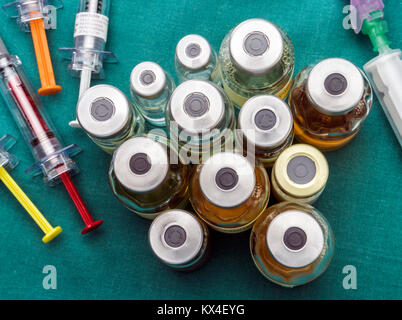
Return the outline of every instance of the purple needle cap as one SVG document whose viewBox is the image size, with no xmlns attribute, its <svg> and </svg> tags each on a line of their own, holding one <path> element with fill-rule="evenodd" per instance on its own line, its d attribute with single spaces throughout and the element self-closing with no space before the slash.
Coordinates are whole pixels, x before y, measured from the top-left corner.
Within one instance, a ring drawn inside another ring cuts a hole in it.
<svg viewBox="0 0 402 320">
<path fill-rule="evenodd" d="M 371 20 L 372 18 L 370 14 L 371 12 L 378 11 L 378 10 L 383 11 L 384 7 L 384 4 L 382 0 L 351 0 L 351 6 L 355 7 L 356 13 L 356 20 L 352 18 L 352 23 L 355 33 L 359 33 L 361 30 L 363 23 L 365 19 Z"/>
</svg>

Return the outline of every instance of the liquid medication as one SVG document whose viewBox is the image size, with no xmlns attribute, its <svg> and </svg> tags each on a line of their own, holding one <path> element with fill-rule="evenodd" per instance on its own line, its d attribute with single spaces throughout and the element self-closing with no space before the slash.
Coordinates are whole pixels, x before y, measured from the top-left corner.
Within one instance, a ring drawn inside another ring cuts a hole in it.
<svg viewBox="0 0 402 320">
<path fill-rule="evenodd" d="M 178 43 L 176 47 L 175 60 L 175 66 L 176 74 L 180 82 L 195 79 L 209 81 L 214 81 L 218 78 L 217 54 L 204 37 L 195 34 L 191 34 L 182 38 Z"/>
<path fill-rule="evenodd" d="M 80 126 L 97 145 L 110 154 L 120 145 L 134 135 L 145 133 L 145 121 L 134 106 L 120 90 L 110 85 L 97 85 L 87 90 L 81 97 L 77 105 L 76 114 Z"/>
<path fill-rule="evenodd" d="M 334 236 L 330 225 L 323 215 L 314 208 L 308 205 L 295 202 L 282 202 L 267 209 L 254 224 L 250 238 L 250 244 L 251 254 L 255 264 L 264 277 L 277 284 L 286 287 L 293 287 L 305 284 L 317 278 L 328 268 L 334 253 Z"/>
<path fill-rule="evenodd" d="M 219 53 L 220 76 L 224 90 L 232 101 L 235 107 L 240 108 L 250 98 L 256 95 L 263 94 L 275 95 L 283 99 L 287 96 L 289 90 L 291 85 L 294 68 L 294 51 L 293 46 L 289 38 L 285 32 L 277 26 L 263 19 L 250 19 L 241 23 L 226 35 L 221 45 Z"/>
<path fill-rule="evenodd" d="M 142 62 L 133 68 L 130 78 L 130 87 L 131 95 L 138 109 L 146 120 L 152 125 L 162 127 L 166 126 L 165 119 L 165 112 L 173 90 L 175 89 L 175 85 L 171 76 L 167 73 L 157 64 L 153 62 Z"/>
<path fill-rule="evenodd" d="M 201 267 L 208 260 L 209 242 L 209 231 L 205 223 L 191 213 L 187 211 L 176 209 L 172 209 L 164 212 L 154 219 L 150 227 L 148 235 L 149 243 L 154 254 L 160 261 L 173 269 L 177 271 L 193 271 Z"/>
<path fill-rule="evenodd" d="M 271 95 L 260 95 L 249 99 L 242 107 L 238 116 L 236 136 L 236 146 L 242 150 L 245 155 L 249 152 L 254 152 L 256 157 L 265 167 L 271 167 L 281 152 L 292 144 L 294 135 L 292 114 L 288 105 L 283 100 Z"/>
<path fill-rule="evenodd" d="M 176 208 L 184 208 L 188 201 L 189 166 L 183 164 L 179 158 L 176 151 L 169 146 L 169 142 L 166 138 L 159 136 L 150 135 L 146 136 L 137 136 L 130 139 L 125 142 L 114 152 L 109 171 L 109 183 L 116 198 L 121 202 L 130 210 L 145 218 L 153 219 L 163 211 Z"/>
<path fill-rule="evenodd" d="M 252 227 L 253 224 L 258 217 L 265 209 L 269 200 L 270 192 L 270 185 L 267 173 L 264 167 L 258 163 L 256 164 L 252 161 L 238 153 L 222 152 L 213 155 L 204 163 L 197 166 L 191 180 L 190 191 L 190 201 L 199 217 L 215 230 L 226 233 L 237 233 L 245 231 Z"/>
<path fill-rule="evenodd" d="M 288 148 L 282 152 L 276 161 L 273 167 L 271 176 L 272 190 L 275 197 L 278 201 L 297 201 L 307 203 L 312 203 L 316 201 L 322 193 L 327 183 L 329 173 L 329 169 L 327 161 L 325 157 L 319 150 L 312 146 L 304 144 L 297 144 Z"/>
<path fill-rule="evenodd" d="M 331 58 L 322 61 L 313 66 L 306 66 L 296 77 L 289 98 L 289 104 L 293 113 L 296 138 L 301 142 L 310 144 L 324 151 L 330 151 L 340 148 L 349 142 L 355 137 L 369 113 L 371 109 L 373 97 L 371 86 L 363 72 L 349 61 L 339 58 Z"/>
<path fill-rule="evenodd" d="M 180 155 L 192 163 L 199 163 L 208 158 L 211 154 L 225 150 L 233 150 L 234 140 L 233 131 L 236 123 L 233 106 L 228 98 L 219 87 L 210 82 L 199 80 L 189 80 L 179 85 L 172 94 L 166 113 L 166 122 L 169 129 L 172 141 L 177 141 L 180 149 Z"/>
</svg>

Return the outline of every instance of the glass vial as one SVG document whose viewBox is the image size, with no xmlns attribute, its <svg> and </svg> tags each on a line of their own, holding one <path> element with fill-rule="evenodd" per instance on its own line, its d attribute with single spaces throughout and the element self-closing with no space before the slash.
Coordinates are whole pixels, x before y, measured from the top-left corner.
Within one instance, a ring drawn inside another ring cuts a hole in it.
<svg viewBox="0 0 402 320">
<path fill-rule="evenodd" d="M 322 214 L 310 205 L 294 202 L 282 202 L 267 209 L 256 222 L 253 227 L 250 238 L 250 247 L 253 260 L 258 269 L 266 278 L 279 285 L 286 287 L 293 287 L 305 284 L 319 277 L 328 268 L 334 253 L 334 238 L 332 229 L 328 222 Z"/>
<path fill-rule="evenodd" d="M 268 94 L 277 96 L 284 99 L 287 95 L 291 85 L 294 68 L 294 51 L 293 46 L 289 38 L 285 32 L 274 24 L 262 19 L 249 19 L 240 24 L 227 34 L 222 43 L 219 53 L 220 76 L 224 90 L 232 101 L 235 107 L 240 108 L 250 97 L 261 94 Z"/>
<path fill-rule="evenodd" d="M 155 218 L 150 227 L 148 235 L 150 245 L 153 252 L 160 261 L 177 271 L 193 271 L 201 267 L 208 260 L 209 242 L 209 231 L 205 223 L 189 212 L 183 210 L 176 209 L 166 211 Z"/>
<path fill-rule="evenodd" d="M 208 158 L 211 154 L 225 150 L 233 150 L 235 121 L 234 109 L 232 104 L 220 88 L 214 84 L 210 82 L 199 80 L 189 80 L 179 85 L 174 91 L 171 97 L 166 113 L 166 122 L 170 132 L 171 139 L 178 143 L 180 150 L 180 155 L 186 158 L 193 163 L 199 163 Z"/>
<path fill-rule="evenodd" d="M 322 61 L 315 65 L 305 67 L 296 77 L 289 98 L 289 104 L 294 115 L 294 122 L 296 138 L 301 142 L 310 144 L 324 151 L 329 151 L 337 149 L 345 145 L 356 135 L 371 109 L 373 97 L 371 86 L 363 72 L 349 61 L 339 58 L 331 58 Z"/>
<path fill-rule="evenodd" d="M 133 68 L 130 78 L 130 91 L 133 99 L 144 118 L 152 125 L 161 127 L 165 126 L 165 112 L 167 104 L 170 98 L 171 94 L 175 87 L 172 77 L 157 64 L 153 62 L 142 62 Z"/>
<path fill-rule="evenodd" d="M 183 165 L 178 157 L 177 152 L 169 147 L 169 142 L 165 137 L 146 135 L 148 136 L 137 136 L 130 139 L 125 142 L 114 152 L 109 171 L 109 182 L 115 196 L 130 210 L 145 218 L 152 219 L 165 210 L 176 208 L 182 208 L 187 204 L 188 196 L 189 172 L 189 166 Z"/>
<path fill-rule="evenodd" d="M 307 203 L 314 203 L 319 198 L 325 187 L 328 179 L 329 169 L 327 161 L 325 157 L 319 150 L 312 146 L 304 144 L 296 144 L 286 149 L 280 154 L 273 167 L 271 176 L 272 190 L 275 197 L 278 201 L 297 201 Z"/>
<path fill-rule="evenodd" d="M 270 192 L 270 185 L 267 173 L 265 169 L 261 164 L 252 162 L 247 158 L 238 153 L 222 152 L 212 156 L 204 163 L 197 166 L 191 180 L 190 189 L 190 200 L 194 209 L 201 219 L 214 229 L 221 232 L 228 233 L 237 233 L 245 231 L 249 229 L 258 217 L 265 209 L 269 200 Z"/>
<path fill-rule="evenodd" d="M 98 85 L 90 88 L 82 95 L 77 105 L 76 112 L 78 121 L 80 126 L 95 143 L 105 151 L 111 154 L 120 145 L 125 141 L 134 135 L 140 134 L 144 133 L 145 127 L 145 122 L 143 118 L 124 94 L 118 89 L 109 85 Z"/>
<path fill-rule="evenodd" d="M 182 38 L 178 43 L 176 47 L 175 60 L 175 68 L 177 76 L 180 82 L 183 82 L 189 80 L 196 79 L 208 81 L 214 81 L 218 75 L 217 68 L 217 54 L 204 37 L 195 34 L 191 34 Z"/>
<path fill-rule="evenodd" d="M 269 95 L 260 95 L 249 99 L 243 106 L 240 111 L 238 118 L 236 136 L 237 142 L 236 146 L 242 149 L 245 155 L 249 152 L 254 152 L 256 156 L 265 167 L 271 167 L 281 152 L 292 144 L 294 135 L 292 114 L 288 105 L 282 100 L 275 96 Z"/>
</svg>

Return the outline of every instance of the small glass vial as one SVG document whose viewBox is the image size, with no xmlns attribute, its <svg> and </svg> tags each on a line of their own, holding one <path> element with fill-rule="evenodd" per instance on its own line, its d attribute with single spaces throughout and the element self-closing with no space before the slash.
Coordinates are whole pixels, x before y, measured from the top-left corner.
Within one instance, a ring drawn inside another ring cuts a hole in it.
<svg viewBox="0 0 402 320">
<path fill-rule="evenodd" d="M 265 209 L 269 200 L 270 192 L 270 185 L 267 173 L 265 169 L 261 164 L 253 162 L 239 153 L 227 152 L 221 152 L 213 155 L 204 163 L 197 166 L 191 180 L 190 189 L 190 200 L 194 209 L 201 219 L 214 229 L 221 232 L 228 233 L 239 233 L 248 230 L 253 224 L 258 217 Z"/>
<path fill-rule="evenodd" d="M 214 81 L 218 75 L 217 68 L 217 55 L 216 53 L 205 38 L 199 35 L 191 34 L 182 38 L 178 43 L 176 47 L 175 60 L 175 67 L 177 76 L 180 82 L 183 82 L 189 80 L 196 79 L 208 81 Z"/>
<path fill-rule="evenodd" d="M 304 144 L 296 144 L 286 149 L 280 154 L 273 167 L 271 176 L 272 190 L 275 197 L 278 201 L 297 201 L 307 203 L 314 203 L 319 198 L 325 187 L 328 179 L 329 169 L 327 161 L 325 157 L 319 150 L 312 146 Z"/>
<path fill-rule="evenodd" d="M 134 135 L 141 134 L 145 132 L 145 122 L 143 118 L 124 94 L 118 89 L 109 85 L 98 85 L 90 88 L 82 95 L 77 105 L 76 112 L 78 121 L 80 126 L 95 143 L 108 153 L 112 153 L 122 143 Z"/>
<path fill-rule="evenodd" d="M 148 235 L 150 245 L 153 252 L 159 260 L 176 271 L 193 271 L 201 267 L 207 260 L 209 256 L 209 231 L 205 223 L 203 222 L 194 215 L 187 211 L 176 209 L 172 209 L 164 212 L 154 219 L 150 227 Z"/>
<path fill-rule="evenodd" d="M 293 46 L 289 38 L 285 32 L 274 24 L 262 19 L 249 19 L 240 24 L 227 34 L 222 43 L 219 53 L 219 63 L 221 72 L 220 76 L 224 90 L 232 101 L 235 107 L 239 108 L 251 97 L 261 94 L 268 94 L 277 96 L 284 99 L 287 95 L 291 85 L 294 68 L 294 51 Z"/>
<path fill-rule="evenodd" d="M 260 95 L 249 99 L 243 106 L 240 111 L 238 118 L 236 136 L 237 142 L 236 146 L 242 149 L 245 155 L 248 151 L 253 152 L 254 150 L 255 155 L 265 167 L 271 167 L 281 152 L 292 144 L 294 135 L 292 114 L 288 105 L 282 100 L 275 96 L 269 95 Z M 252 147 L 253 150 L 248 150 Z"/>
<path fill-rule="evenodd" d="M 322 61 L 315 65 L 305 67 L 296 77 L 289 98 L 289 104 L 294 115 L 294 122 L 296 138 L 301 142 L 310 144 L 324 151 L 329 151 L 337 149 L 345 145 L 356 135 L 371 109 L 373 98 L 372 89 L 368 80 L 362 71 L 349 61 L 339 58 L 331 58 Z"/>
<path fill-rule="evenodd" d="M 115 196 L 130 210 L 145 218 L 152 219 L 165 210 L 176 208 L 182 208 L 187 204 L 188 196 L 189 172 L 189 166 L 183 165 L 178 157 L 177 152 L 169 147 L 169 142 L 165 137 L 148 135 L 146 136 L 137 136 L 130 139 L 125 142 L 114 152 L 109 171 L 109 183 Z"/>
<path fill-rule="evenodd" d="M 310 205 L 294 202 L 281 202 L 267 209 L 254 224 L 250 238 L 250 247 L 253 260 L 259 271 L 269 280 L 284 287 L 293 287 L 305 284 L 319 277 L 328 268 L 334 253 L 334 236 L 330 225 L 323 215 Z"/>
<path fill-rule="evenodd" d="M 170 132 L 171 139 L 178 142 L 181 156 L 187 158 L 189 162 L 198 163 L 208 158 L 213 153 L 228 149 L 233 151 L 234 143 L 234 138 L 235 118 L 233 105 L 220 88 L 214 84 L 210 82 L 199 80 L 189 80 L 179 85 L 172 94 L 166 113 L 166 122 Z"/>
<path fill-rule="evenodd" d="M 132 97 L 142 115 L 152 126 L 165 127 L 165 112 L 167 104 L 170 98 L 171 94 L 175 87 L 172 77 L 157 64 L 153 62 L 142 62 L 133 68 L 130 78 L 130 89 Z"/>
</svg>

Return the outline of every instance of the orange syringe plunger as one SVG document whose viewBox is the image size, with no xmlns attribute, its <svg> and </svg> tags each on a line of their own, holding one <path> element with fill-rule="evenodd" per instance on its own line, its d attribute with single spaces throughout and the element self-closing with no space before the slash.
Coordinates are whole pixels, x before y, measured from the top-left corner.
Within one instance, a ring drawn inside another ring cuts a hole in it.
<svg viewBox="0 0 402 320">
<path fill-rule="evenodd" d="M 45 15 L 44 10 L 44 4 L 45 0 L 20 0 L 12 3 L 17 12 L 16 18 L 18 23 L 22 30 L 31 32 L 33 42 L 36 56 L 39 73 L 42 87 L 37 91 L 41 95 L 50 95 L 58 93 L 62 90 L 61 86 L 57 85 L 55 79 L 51 58 L 44 25 L 44 19 Z"/>
</svg>

